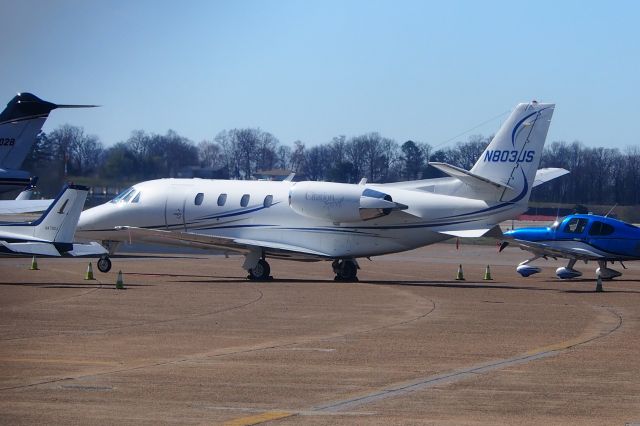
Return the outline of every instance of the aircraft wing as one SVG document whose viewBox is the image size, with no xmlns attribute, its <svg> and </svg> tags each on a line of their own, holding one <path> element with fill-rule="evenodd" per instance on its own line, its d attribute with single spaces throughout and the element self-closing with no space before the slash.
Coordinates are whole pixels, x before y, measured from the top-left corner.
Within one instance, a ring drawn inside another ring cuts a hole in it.
<svg viewBox="0 0 640 426">
<path fill-rule="evenodd" d="M 466 225 L 467 227 L 463 227 L 458 229 L 434 229 L 435 232 L 452 236 L 468 238 L 486 237 L 499 238 L 503 235 L 499 225 L 491 226 L 483 226 L 476 224 L 471 224 L 472 228 L 469 228 L 470 225 Z M 444 227 L 449 228 L 449 226 Z"/>
<path fill-rule="evenodd" d="M 41 212 L 47 210 L 51 204 L 53 200 L 52 199 L 44 200 L 23 200 L 18 199 L 14 200 L 0 200 L 0 214 L 13 214 L 28 213 Z"/>
<path fill-rule="evenodd" d="M 456 230 L 444 231 L 446 230 L 438 231 L 439 233 L 457 237 L 472 238 L 482 237 L 490 231 L 490 228 L 482 228 L 480 229 Z"/>
<path fill-rule="evenodd" d="M 328 254 L 293 245 L 265 241 L 224 237 L 191 232 L 162 230 L 123 226 L 115 228 L 127 233 L 131 242 L 138 240 L 146 243 L 167 244 L 183 246 L 188 246 L 205 249 L 217 248 L 224 251 L 244 254 L 250 252 L 252 248 L 262 248 L 273 255 L 281 254 L 285 257 L 299 257 L 307 259 L 330 258 Z"/>
<path fill-rule="evenodd" d="M 514 243 L 524 250 L 530 251 L 536 254 L 543 256 L 559 257 L 582 260 L 591 260 L 604 258 L 601 254 L 585 248 L 583 247 L 567 247 L 538 242 L 519 240 L 511 240 L 510 242 Z"/>
</svg>

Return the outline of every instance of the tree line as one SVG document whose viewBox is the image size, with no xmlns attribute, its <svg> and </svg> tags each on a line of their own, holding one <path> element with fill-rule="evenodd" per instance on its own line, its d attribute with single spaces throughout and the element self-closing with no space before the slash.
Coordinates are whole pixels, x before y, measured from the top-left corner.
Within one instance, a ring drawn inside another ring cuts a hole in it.
<svg viewBox="0 0 640 426">
<path fill-rule="evenodd" d="M 119 184 L 164 177 L 180 177 L 185 169 L 203 168 L 215 171 L 216 177 L 234 179 L 253 179 L 258 172 L 273 169 L 294 170 L 306 179 L 354 183 L 365 177 L 370 182 L 392 182 L 445 176 L 429 165 L 427 161 L 444 162 L 470 170 L 492 138 L 476 135 L 448 147 L 436 149 L 429 144 L 409 140 L 401 143 L 374 132 L 348 138 L 340 135 L 325 143 L 309 146 L 299 140 L 290 145 L 283 144 L 272 134 L 257 128 L 225 129 L 211 139 L 195 143 L 171 130 L 162 135 L 135 129 L 128 139 L 106 148 L 97 136 L 86 134 L 83 128 L 65 124 L 48 133 L 41 132 L 24 167 L 40 177 L 41 190 L 55 193 L 65 179 L 83 178 L 93 182 Z M 590 148 L 579 142 L 556 141 L 545 145 L 540 167 L 561 167 L 571 170 L 570 174 L 538 187 L 533 194 L 532 200 L 562 203 L 638 205 L 640 200 L 640 146 L 630 146 L 622 150 L 615 148 Z"/>
</svg>

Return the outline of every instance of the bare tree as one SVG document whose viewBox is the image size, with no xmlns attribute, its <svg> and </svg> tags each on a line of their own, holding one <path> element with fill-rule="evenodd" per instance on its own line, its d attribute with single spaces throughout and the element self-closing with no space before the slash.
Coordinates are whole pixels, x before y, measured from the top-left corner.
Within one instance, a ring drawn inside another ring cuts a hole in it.
<svg viewBox="0 0 640 426">
<path fill-rule="evenodd" d="M 217 142 L 204 140 L 198 144 L 198 154 L 199 160 L 201 167 L 205 167 L 217 169 L 222 167 L 225 165 L 225 161 L 223 152 L 222 148 Z"/>
<path fill-rule="evenodd" d="M 294 146 L 293 150 L 291 154 L 290 163 L 291 168 L 293 171 L 300 172 L 304 170 L 305 166 L 305 145 L 300 141 L 298 140 L 294 142 Z"/>
</svg>

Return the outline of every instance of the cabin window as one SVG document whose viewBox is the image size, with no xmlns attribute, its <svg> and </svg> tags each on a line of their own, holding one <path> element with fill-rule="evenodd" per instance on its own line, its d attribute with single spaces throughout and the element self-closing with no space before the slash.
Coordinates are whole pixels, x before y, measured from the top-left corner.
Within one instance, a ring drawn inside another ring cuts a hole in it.
<svg viewBox="0 0 640 426">
<path fill-rule="evenodd" d="M 615 231 L 614 227 L 606 223 L 598 221 L 594 221 L 589 232 L 589 235 L 598 236 L 604 236 L 613 234 Z"/>
<path fill-rule="evenodd" d="M 142 192 L 138 192 L 134 198 L 132 199 L 131 203 L 138 203 L 140 201 L 141 193 Z"/>
<path fill-rule="evenodd" d="M 584 218 L 571 218 L 567 223 L 564 228 L 564 232 L 567 233 L 579 234 L 583 233 L 588 222 L 588 220 Z"/>
<path fill-rule="evenodd" d="M 263 205 L 265 208 L 270 207 L 273 203 L 273 196 L 271 195 L 267 195 L 264 200 Z"/>
<path fill-rule="evenodd" d="M 247 207 L 248 204 L 250 199 L 250 195 L 248 194 L 244 194 L 241 199 L 240 205 L 243 207 Z"/>
<path fill-rule="evenodd" d="M 198 206 L 202 204 L 204 197 L 204 193 L 199 193 L 195 196 L 194 203 L 194 204 Z"/>
<path fill-rule="evenodd" d="M 225 193 L 221 194 L 220 194 L 217 201 L 217 205 L 220 206 L 224 206 L 226 202 L 227 198 L 227 194 L 223 194 Z"/>
</svg>

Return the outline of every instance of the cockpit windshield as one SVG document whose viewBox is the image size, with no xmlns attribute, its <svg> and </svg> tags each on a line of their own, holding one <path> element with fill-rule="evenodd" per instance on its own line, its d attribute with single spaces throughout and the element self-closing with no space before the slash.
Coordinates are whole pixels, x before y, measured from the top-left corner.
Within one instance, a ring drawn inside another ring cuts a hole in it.
<svg viewBox="0 0 640 426">
<path fill-rule="evenodd" d="M 135 187 L 131 187 L 126 189 L 121 192 L 114 198 L 109 202 L 113 203 L 117 203 L 121 202 L 125 203 L 131 201 L 132 199 L 137 200 L 133 202 L 137 202 L 138 199 L 139 200 L 138 194 L 139 196 L 139 191 L 137 191 Z"/>
<path fill-rule="evenodd" d="M 564 218 L 556 218 L 556 219 L 549 227 L 550 230 L 554 230 L 554 231 L 559 227 L 562 222 Z"/>
</svg>

